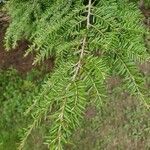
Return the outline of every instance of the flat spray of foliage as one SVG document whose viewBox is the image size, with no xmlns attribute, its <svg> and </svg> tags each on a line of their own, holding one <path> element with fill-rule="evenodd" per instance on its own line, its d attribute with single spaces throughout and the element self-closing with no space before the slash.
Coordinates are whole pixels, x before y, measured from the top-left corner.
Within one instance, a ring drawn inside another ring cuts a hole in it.
<svg viewBox="0 0 150 150">
<path fill-rule="evenodd" d="M 33 118 L 33 123 L 28 126 L 22 139 L 19 149 L 22 150 L 29 136 L 34 128 L 41 124 L 44 120 L 49 123 L 49 133 L 47 133 L 46 142 L 49 146 L 50 150 L 64 150 L 64 144 L 70 142 L 69 140 L 72 133 L 81 123 L 86 105 L 90 102 L 95 103 L 97 107 L 101 107 L 107 94 L 106 89 L 106 80 L 108 76 L 115 75 L 122 77 L 124 82 L 124 88 L 128 90 L 133 95 L 137 96 L 146 107 L 148 107 L 148 99 L 142 94 L 143 81 L 142 77 L 137 68 L 137 62 L 141 62 L 147 60 L 149 56 L 146 51 L 143 37 L 146 32 L 146 30 L 142 22 L 142 16 L 138 8 L 134 3 L 130 3 L 126 0 L 84 0 L 54 0 L 13 0 L 7 3 L 11 18 L 11 22 L 6 34 L 6 47 L 8 48 L 17 46 L 17 41 L 23 37 L 31 41 L 30 48 L 26 51 L 26 55 L 34 51 L 37 54 L 34 61 L 34 64 L 42 63 L 43 61 L 51 56 L 55 57 L 55 66 L 53 72 L 46 81 L 38 95 L 34 99 L 34 103 L 26 112 L 26 114 L 32 114 Z"/>
</svg>

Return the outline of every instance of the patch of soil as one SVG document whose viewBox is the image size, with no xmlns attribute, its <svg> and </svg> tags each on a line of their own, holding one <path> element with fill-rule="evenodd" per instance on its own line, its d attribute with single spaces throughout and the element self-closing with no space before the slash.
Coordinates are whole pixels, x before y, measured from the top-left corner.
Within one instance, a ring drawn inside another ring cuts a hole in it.
<svg viewBox="0 0 150 150">
<path fill-rule="evenodd" d="M 146 8 L 142 7 L 140 9 L 143 15 L 145 16 L 144 23 L 149 26 L 150 24 L 150 8 Z"/>
<path fill-rule="evenodd" d="M 97 106 L 88 106 L 85 111 L 85 118 L 87 119 L 91 119 L 95 117 L 97 113 L 96 110 L 97 112 L 96 107 Z"/>
<path fill-rule="evenodd" d="M 24 74 L 25 74 L 31 70 L 36 67 L 38 69 L 44 69 L 45 72 L 51 71 L 54 65 L 54 59 L 51 58 L 45 61 L 42 65 L 43 66 L 34 66 L 32 65 L 35 55 L 36 54 L 29 54 L 28 56 L 24 57 L 25 52 L 28 48 L 29 42 L 25 40 L 18 42 L 18 46 L 14 49 L 13 49 L 8 52 L 5 50 L 4 45 L 4 38 L 6 29 L 8 25 L 7 21 L 7 17 L 1 17 L 0 15 L 0 69 L 4 69 L 4 70 L 9 68 L 12 67 L 18 70 L 19 73 Z"/>
</svg>

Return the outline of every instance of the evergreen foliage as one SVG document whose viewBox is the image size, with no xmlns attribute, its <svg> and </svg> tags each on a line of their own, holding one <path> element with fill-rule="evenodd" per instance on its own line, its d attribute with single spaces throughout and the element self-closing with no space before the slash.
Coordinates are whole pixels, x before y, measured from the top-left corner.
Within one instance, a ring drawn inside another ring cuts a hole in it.
<svg viewBox="0 0 150 150">
<path fill-rule="evenodd" d="M 31 116 L 25 117 L 24 114 L 25 110 L 27 109 L 30 104 L 31 106 L 34 96 L 38 94 L 39 90 L 41 87 L 40 86 L 43 81 L 41 80 L 35 81 L 35 78 L 40 75 L 37 71 L 33 71 L 24 78 L 22 79 L 19 75 L 17 71 L 13 69 L 8 69 L 10 70 L 4 71 L 0 70 L 0 111 L 1 115 L 0 124 L 0 149 L 3 150 L 3 149 L 8 150 L 12 149 L 15 150 L 17 149 L 17 144 L 21 135 L 22 128 L 25 128 L 27 125 L 31 120 Z"/>
<path fill-rule="evenodd" d="M 98 1 L 88 0 L 84 1 L 78 0 L 22 0 L 13 0 L 6 3 L 11 17 L 11 22 L 6 34 L 6 48 L 9 49 L 16 46 L 19 39 L 26 38 L 31 42 L 30 48 L 26 51 L 26 55 L 33 52 L 37 53 L 33 64 L 39 64 L 51 56 L 55 57 L 55 66 L 53 71 L 43 85 L 38 95 L 34 99 L 33 105 L 30 106 L 26 112 L 26 114 L 32 114 L 33 120 L 25 132 L 20 145 L 18 149 L 22 150 L 28 137 L 35 128 L 45 120 L 49 122 L 49 132 L 46 138 L 46 142 L 51 150 L 55 149 L 60 150 L 64 149 L 63 144 L 68 143 L 73 131 L 79 126 L 86 106 L 89 102 L 96 103 L 98 107 L 102 106 L 107 95 L 106 88 L 106 80 L 108 76 L 115 75 L 121 76 L 123 78 L 124 86 L 131 94 L 137 96 L 146 107 L 149 108 L 148 100 L 143 94 L 142 89 L 144 81 L 137 67 L 137 62 L 142 62 L 149 59 L 149 55 L 146 50 L 143 37 L 147 32 L 142 22 L 142 16 L 135 3 L 124 0 L 96 0 Z"/>
</svg>

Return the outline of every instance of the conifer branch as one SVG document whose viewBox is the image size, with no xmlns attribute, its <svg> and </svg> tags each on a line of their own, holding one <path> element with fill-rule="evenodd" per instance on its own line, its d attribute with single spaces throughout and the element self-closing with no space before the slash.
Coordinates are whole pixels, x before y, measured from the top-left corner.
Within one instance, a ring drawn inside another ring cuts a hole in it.
<svg viewBox="0 0 150 150">
<path fill-rule="evenodd" d="M 138 83 L 137 83 L 135 78 L 133 74 L 131 72 L 127 65 L 118 53 L 116 53 L 117 56 L 123 65 L 127 72 L 129 76 L 132 81 L 132 83 L 133 83 L 136 90 L 135 92 L 137 92 L 137 94 L 138 94 L 140 98 L 138 99 L 142 100 L 142 104 L 143 102 L 145 106 L 148 110 L 150 107 L 145 100 L 144 96 L 141 92 L 139 88 L 139 87 Z"/>
<path fill-rule="evenodd" d="M 134 65 L 139 58 L 144 60 L 150 56 L 146 53 L 146 49 L 142 40 L 145 29 L 141 23 L 140 17 L 141 15 L 133 3 L 128 4 L 126 0 L 117 1 L 111 0 L 106 1 L 104 0 L 99 2 L 91 0 L 85 1 L 89 4 L 85 4 L 80 0 L 73 0 L 69 1 L 62 0 L 52 1 L 46 0 L 42 1 L 36 0 L 34 2 L 34 10 L 30 0 L 23 1 L 21 0 L 13 0 L 8 3 L 8 9 L 12 20 L 6 34 L 6 46 L 8 47 L 16 45 L 18 40 L 24 38 L 29 39 L 31 44 L 26 54 L 34 51 L 36 53 L 36 57 L 34 63 L 41 63 L 52 55 L 56 57 L 55 62 L 55 66 L 53 71 L 48 79 L 46 78 L 45 82 L 39 93 L 34 97 L 35 101 L 28 109 L 26 112 L 29 115 L 34 116 L 32 125 L 30 125 L 22 140 L 20 147 L 22 149 L 28 137 L 36 126 L 39 125 L 40 120 L 44 118 L 50 119 L 49 132 L 46 141 L 51 150 L 60 149 L 58 150 L 63 150 L 63 144 L 68 142 L 70 136 L 73 130 L 80 125 L 80 119 L 82 118 L 86 105 L 90 98 L 94 99 L 98 104 L 102 105 L 105 91 L 105 86 L 104 84 L 107 76 L 116 75 L 121 75 L 125 77 L 124 79 L 129 90 L 133 94 L 138 94 L 143 102 L 146 103 L 143 95 L 138 84 L 139 75 L 137 69 Z M 103 52 L 103 55 L 97 55 L 97 51 Z M 121 51 L 114 52 L 118 47 Z M 114 69 L 109 66 L 115 64 Z"/>
<path fill-rule="evenodd" d="M 30 125 L 28 130 L 25 134 L 22 141 L 21 142 L 18 148 L 18 150 L 23 150 L 24 147 L 26 143 L 28 138 L 35 127 L 37 123 L 37 120 L 33 120 L 35 121 Z"/>
<path fill-rule="evenodd" d="M 85 35 L 84 39 L 83 37 L 81 52 L 80 51 L 80 56 L 79 60 L 77 64 L 77 66 L 75 70 L 75 73 L 72 79 L 74 81 L 76 77 L 79 72 L 80 69 L 82 65 L 82 60 L 84 55 L 85 47 L 86 47 L 87 35 Z M 88 8 L 87 21 L 86 23 L 87 33 L 90 27 L 90 23 L 91 13 L 92 0 L 89 0 L 88 6 L 87 6 Z"/>
</svg>

